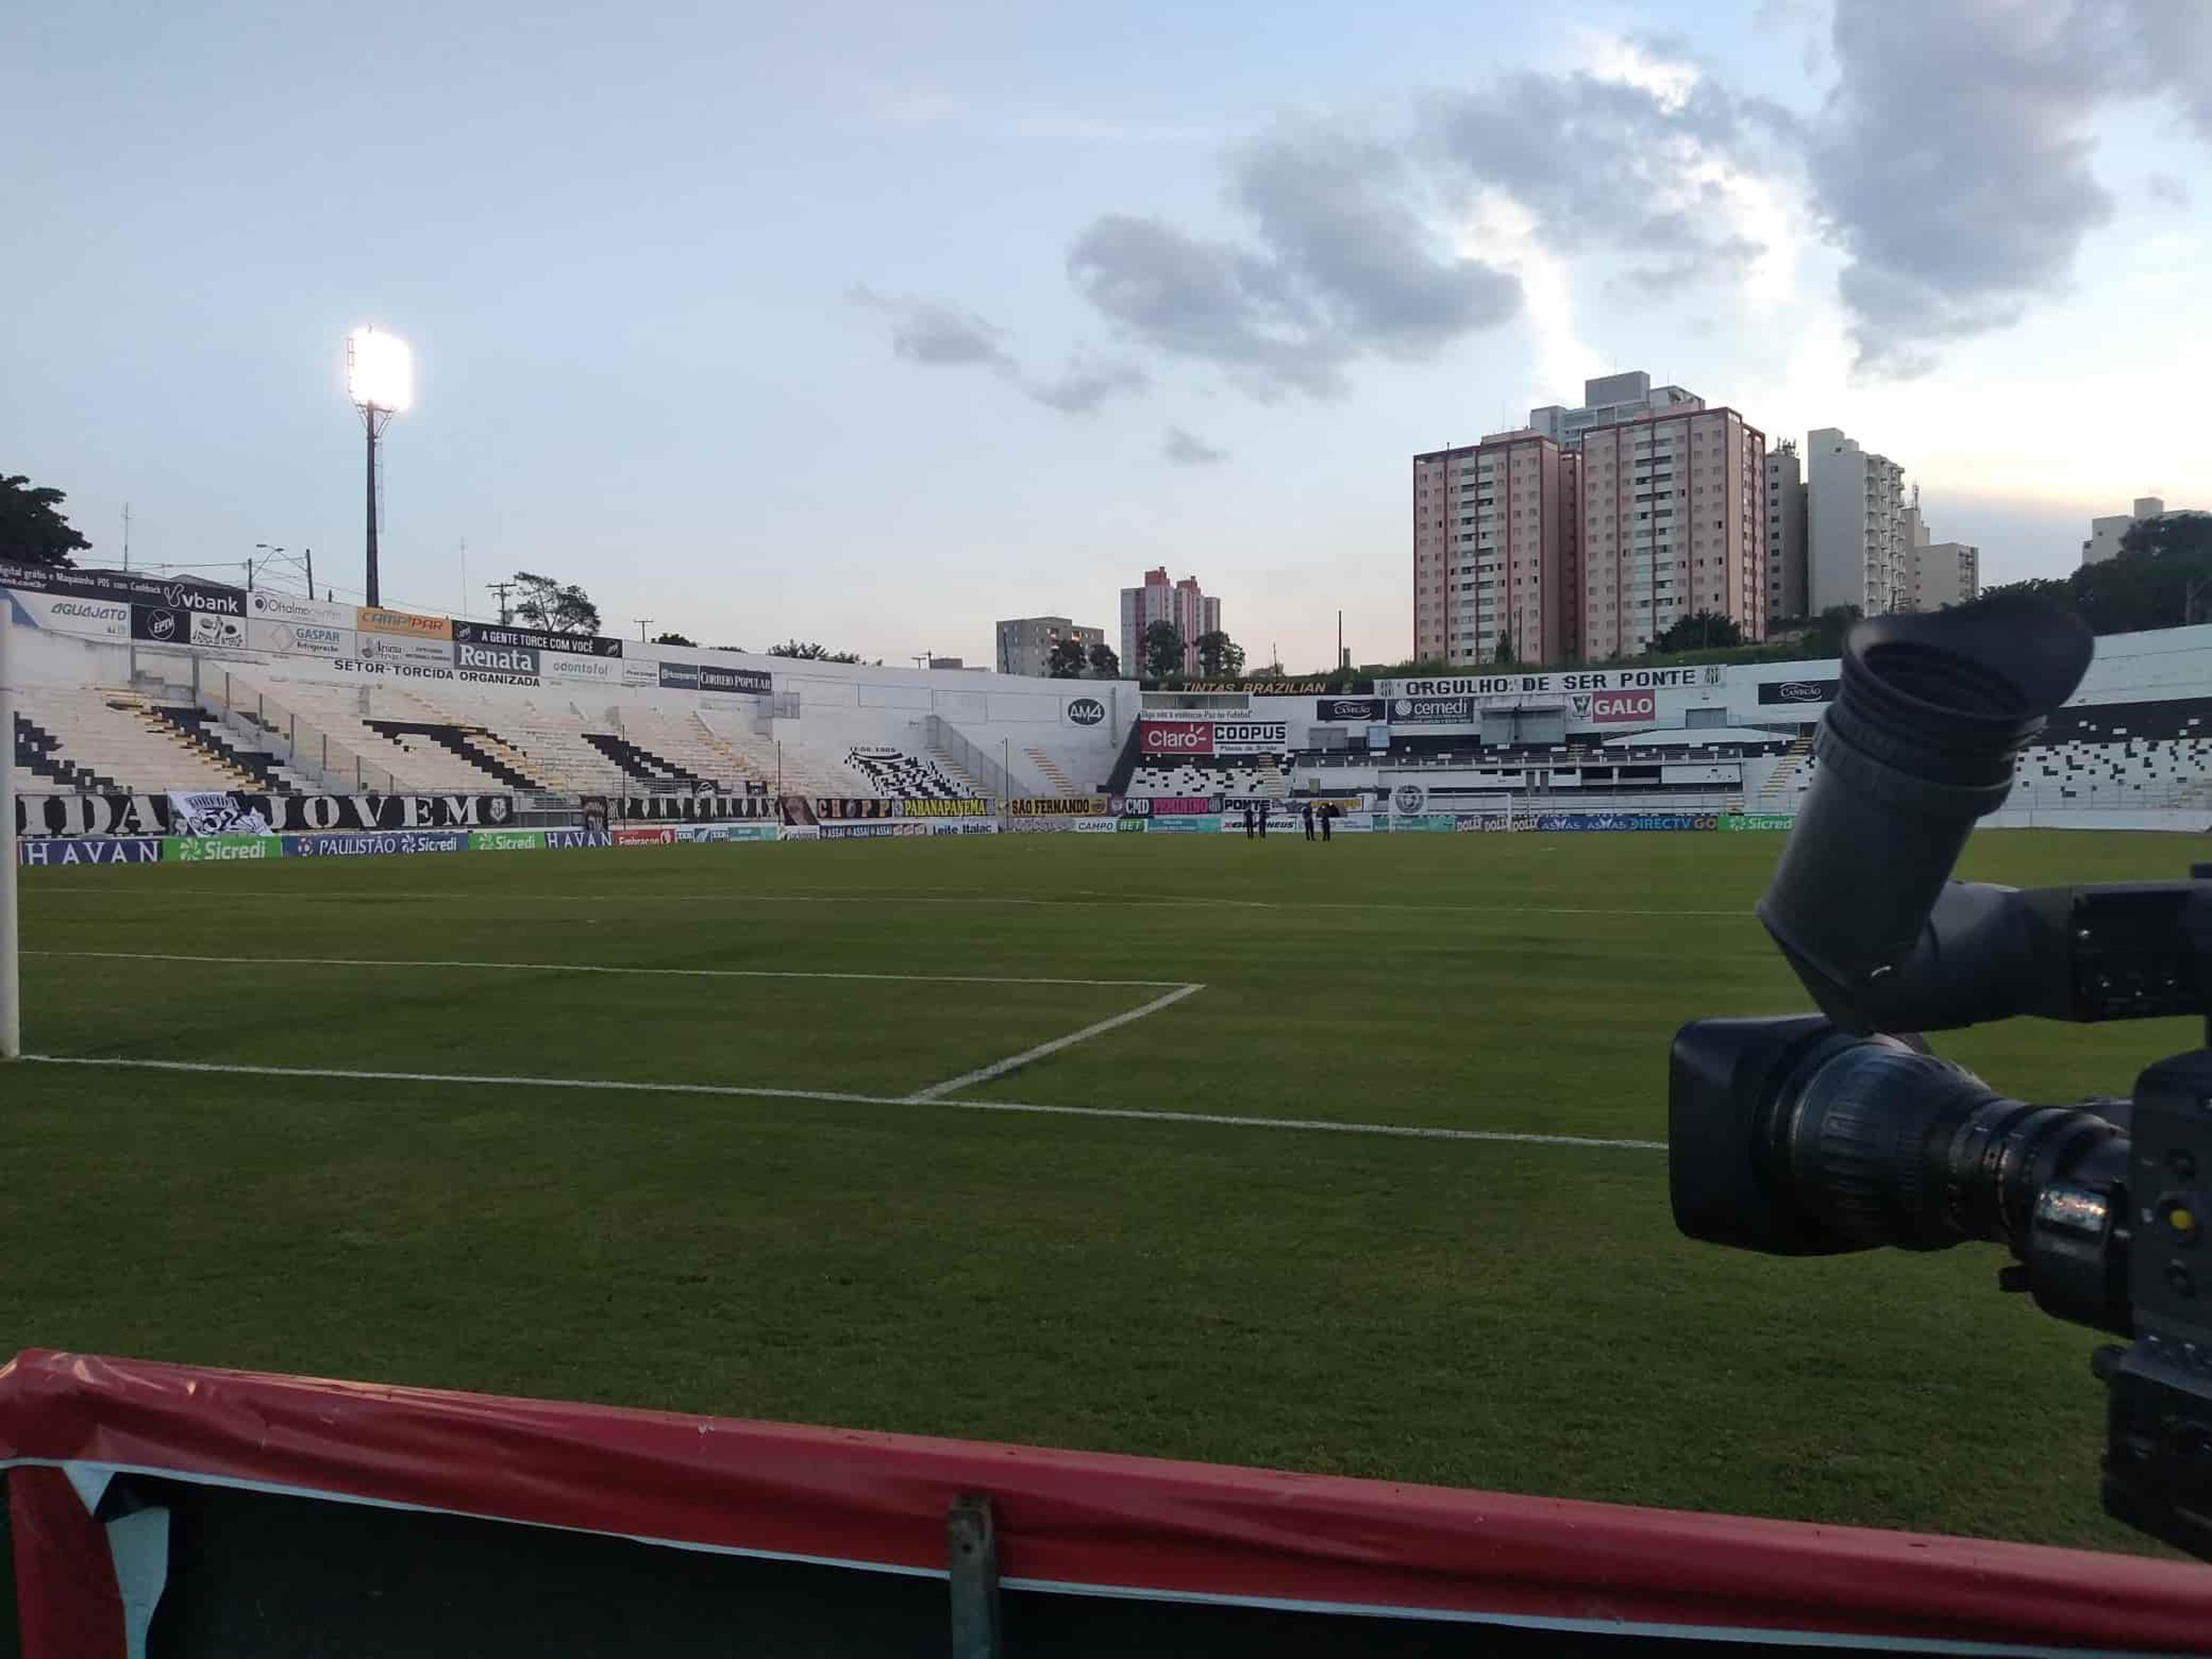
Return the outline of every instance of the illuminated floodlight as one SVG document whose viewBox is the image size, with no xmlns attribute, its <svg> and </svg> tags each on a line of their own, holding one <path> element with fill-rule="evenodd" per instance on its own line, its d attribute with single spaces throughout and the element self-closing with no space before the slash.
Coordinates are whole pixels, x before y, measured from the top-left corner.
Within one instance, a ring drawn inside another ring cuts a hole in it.
<svg viewBox="0 0 2212 1659">
<path fill-rule="evenodd" d="M 349 397 L 357 407 L 400 413 L 410 408 L 413 399 L 413 366 L 410 349 L 400 337 L 365 325 L 349 331 L 347 344 L 347 377 Z"/>
</svg>

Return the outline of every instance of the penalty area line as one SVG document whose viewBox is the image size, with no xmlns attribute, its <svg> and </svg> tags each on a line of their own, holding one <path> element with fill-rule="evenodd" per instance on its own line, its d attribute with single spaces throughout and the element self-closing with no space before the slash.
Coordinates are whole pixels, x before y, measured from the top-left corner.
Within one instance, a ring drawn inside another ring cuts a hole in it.
<svg viewBox="0 0 2212 1659">
<path fill-rule="evenodd" d="M 1135 1008 L 1101 1020 L 1071 1033 L 915 1092 L 906 1098 L 915 1103 L 931 1102 L 969 1086 L 985 1083 L 1089 1039 L 1159 1012 L 1206 988 L 1201 983 L 1183 984 Z"/>
<path fill-rule="evenodd" d="M 950 1109 L 1461 1142 L 1525 1145 L 1592 1150 L 1666 1151 L 1664 1141 L 1390 1124 L 954 1098 L 940 1096 L 921 1101 L 912 1097 L 741 1085 L 311 1067 L 106 1057 L 24 1054 L 18 1063 L 184 1073 L 530 1088 L 685 1095 L 898 1107 L 920 1104 Z"/>
</svg>

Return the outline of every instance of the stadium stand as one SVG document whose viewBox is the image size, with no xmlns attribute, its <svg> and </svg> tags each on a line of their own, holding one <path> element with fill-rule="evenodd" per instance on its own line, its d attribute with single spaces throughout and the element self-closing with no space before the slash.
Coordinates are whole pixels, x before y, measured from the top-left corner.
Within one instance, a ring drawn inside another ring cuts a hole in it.
<svg viewBox="0 0 2212 1659">
<path fill-rule="evenodd" d="M 1138 796 L 1168 797 L 1219 794 L 1231 799 L 1284 799 L 1290 789 L 1283 769 L 1270 757 L 1190 758 L 1170 764 L 1140 763 L 1133 769 L 1126 793 Z"/>
<path fill-rule="evenodd" d="M 2078 803 L 2085 805 L 2187 805 L 2212 803 L 2212 700 L 2184 699 L 2075 706 L 2054 714 L 2040 739 L 2024 752 L 2017 769 L 2016 796 L 2023 805 Z"/>
<path fill-rule="evenodd" d="M 156 700 L 131 690 L 97 688 L 78 690 L 25 685 L 17 691 L 16 761 L 19 787 L 42 792 L 62 788 L 118 788 L 136 791 L 239 789 L 295 791 L 307 787 L 299 775 L 233 738 L 213 718 L 194 705 Z"/>
<path fill-rule="evenodd" d="M 975 789 L 953 780 L 937 761 L 910 755 L 892 748 L 855 748 L 847 755 L 848 763 L 869 786 L 864 793 L 893 799 L 955 799 L 972 796 Z"/>
</svg>

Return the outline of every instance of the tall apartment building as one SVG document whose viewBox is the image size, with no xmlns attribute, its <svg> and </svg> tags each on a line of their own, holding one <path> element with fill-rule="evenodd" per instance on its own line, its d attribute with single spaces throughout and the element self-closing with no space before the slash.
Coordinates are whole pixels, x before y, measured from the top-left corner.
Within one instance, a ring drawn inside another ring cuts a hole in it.
<svg viewBox="0 0 2212 1659">
<path fill-rule="evenodd" d="M 1765 434 L 1730 408 L 1706 409 L 1699 399 L 1631 420 L 1584 429 L 1577 475 L 1580 499 L 1577 656 L 1592 661 L 1642 652 L 1673 623 L 1699 612 L 1717 612 L 1733 617 L 1748 640 L 1764 637 L 1768 613 L 1770 543 Z"/>
<path fill-rule="evenodd" d="M 996 623 L 996 672 L 1004 674 L 1042 678 L 1048 676 L 1051 651 L 1060 641 L 1073 638 L 1082 644 L 1086 653 L 1092 645 L 1104 643 L 1103 629 L 1075 624 L 1064 617 L 1044 617 L 1000 621 Z M 1136 666 L 1124 659 L 1124 672 L 1136 673 Z"/>
<path fill-rule="evenodd" d="M 1971 601 L 1979 596 L 1979 548 L 1958 542 L 1929 542 L 1923 538 L 1911 550 L 1911 609 L 1929 611 Z"/>
<path fill-rule="evenodd" d="M 1783 440 L 1765 457 L 1767 615 L 1770 620 L 1803 617 L 1808 615 L 1807 535 L 1807 494 L 1800 457 L 1795 440 Z"/>
<path fill-rule="evenodd" d="M 1205 595 L 1194 576 L 1171 582 L 1164 566 L 1146 572 L 1141 586 L 1121 590 L 1121 657 L 1124 673 L 1133 676 L 1144 673 L 1142 641 L 1146 629 L 1155 622 L 1168 621 L 1176 627 L 1183 642 L 1182 672 L 1191 674 L 1199 672 L 1195 642 L 1200 635 L 1221 629 L 1220 600 Z"/>
<path fill-rule="evenodd" d="M 1808 434 L 1808 614 L 1841 605 L 1856 606 L 1864 615 L 1874 616 L 1908 608 L 1911 603 L 1911 561 L 1902 466 L 1887 457 L 1867 451 L 1838 428 L 1820 428 Z"/>
<path fill-rule="evenodd" d="M 2092 537 L 2082 544 L 2082 564 L 2106 562 L 2119 556 L 2123 538 L 2138 522 L 2163 516 L 2166 510 L 2163 500 L 2156 497 L 2136 498 L 2130 514 L 2097 517 L 2091 520 Z"/>
<path fill-rule="evenodd" d="M 1577 459 L 1547 435 L 1525 429 L 1487 436 L 1476 444 L 1419 454 L 1413 458 L 1414 574 L 1414 657 L 1465 665 L 1510 661 L 1540 665 L 1570 654 L 1574 636 L 1575 554 L 1578 545 L 1573 507 Z"/>
<path fill-rule="evenodd" d="M 1568 450 L 1580 449 L 1586 434 L 1595 428 L 1638 420 L 1655 414 L 1686 412 L 1704 408 L 1704 399 L 1675 385 L 1653 388 L 1648 372 L 1634 371 L 1585 380 L 1583 405 L 1573 410 L 1553 404 L 1531 410 L 1527 427 Z"/>
</svg>

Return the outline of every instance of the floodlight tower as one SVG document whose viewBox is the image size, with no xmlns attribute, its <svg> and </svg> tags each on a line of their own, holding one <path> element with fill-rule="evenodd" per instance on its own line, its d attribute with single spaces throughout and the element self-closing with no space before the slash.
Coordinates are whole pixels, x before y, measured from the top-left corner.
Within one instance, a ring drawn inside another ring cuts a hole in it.
<svg viewBox="0 0 2212 1659">
<path fill-rule="evenodd" d="M 349 331 L 347 344 L 348 389 L 363 423 L 367 446 L 365 570 L 365 597 L 371 607 L 380 605 L 378 563 L 378 445 L 382 433 L 392 416 L 412 406 L 413 372 L 410 348 L 397 336 L 366 325 Z"/>
</svg>

